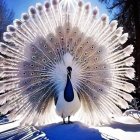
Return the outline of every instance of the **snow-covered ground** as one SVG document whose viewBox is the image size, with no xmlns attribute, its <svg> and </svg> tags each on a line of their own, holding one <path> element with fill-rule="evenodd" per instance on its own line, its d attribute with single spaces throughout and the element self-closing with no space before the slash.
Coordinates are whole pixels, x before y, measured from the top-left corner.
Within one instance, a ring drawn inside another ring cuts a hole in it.
<svg viewBox="0 0 140 140">
<path fill-rule="evenodd" d="M 129 114 L 126 115 L 128 116 L 124 116 L 117 118 L 111 123 L 113 124 L 103 126 L 101 127 L 95 127 L 91 126 L 89 127 L 79 122 L 74 122 L 70 124 L 68 124 L 56 123 L 40 127 L 36 129 L 36 128 L 31 130 L 29 126 L 27 130 L 27 128 L 23 131 L 29 131 L 30 129 L 30 133 L 29 134 L 26 132 L 28 135 L 30 140 L 33 133 L 34 138 L 32 137 L 34 140 L 39 138 L 40 135 L 40 137 L 44 139 L 55 140 L 100 140 L 109 138 L 112 140 L 140 140 L 140 124 L 137 118 L 133 119 L 135 114 L 132 115 L 131 113 Z M 12 122 L 14 123 L 9 123 L 2 125 L 0 125 L 0 132 L 5 131 L 5 130 L 14 128 L 19 126 L 19 122 Z M 4 133 L 0 133 L 0 139 L 2 139 Z M 27 137 L 25 137 L 25 140 L 27 140 Z M 35 136 L 38 136 L 38 137 L 35 138 Z M 11 131 L 10 129 L 9 133 Z M 6 133 L 5 133 L 6 135 L 8 134 Z M 36 130 L 38 129 L 39 131 Z"/>
<path fill-rule="evenodd" d="M 140 140 L 140 124 L 127 124 L 116 122 L 115 122 L 109 126 L 99 127 L 97 128 L 99 131 L 100 132 L 106 136 L 116 138 L 118 140 Z"/>
<path fill-rule="evenodd" d="M 93 128 L 89 128 L 83 124 L 79 122 L 74 122 L 70 124 L 66 124 L 58 123 L 49 125 L 41 127 L 40 130 L 41 130 L 46 133 L 47 137 L 51 140 L 102 140 L 101 134 L 100 133 L 97 129 Z"/>
</svg>

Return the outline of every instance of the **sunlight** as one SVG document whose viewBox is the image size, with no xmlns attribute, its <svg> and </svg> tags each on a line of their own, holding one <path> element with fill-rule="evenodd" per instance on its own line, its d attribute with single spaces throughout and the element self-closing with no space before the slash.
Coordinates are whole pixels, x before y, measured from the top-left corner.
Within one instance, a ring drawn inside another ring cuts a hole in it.
<svg viewBox="0 0 140 140">
<path fill-rule="evenodd" d="M 60 0 L 60 6 L 61 4 L 64 8 L 68 9 L 72 8 L 76 8 L 75 7 L 77 4 L 79 0 Z"/>
</svg>

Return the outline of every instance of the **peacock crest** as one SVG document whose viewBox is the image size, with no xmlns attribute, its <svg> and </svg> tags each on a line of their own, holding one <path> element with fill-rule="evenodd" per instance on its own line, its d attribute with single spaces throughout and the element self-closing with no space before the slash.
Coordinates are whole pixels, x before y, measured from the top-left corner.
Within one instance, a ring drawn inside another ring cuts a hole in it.
<svg viewBox="0 0 140 140">
<path fill-rule="evenodd" d="M 125 109 L 129 107 L 128 103 L 133 99 L 129 93 L 135 90 L 134 85 L 128 82 L 135 77 L 134 76 L 135 70 L 131 67 L 134 62 L 134 58 L 130 56 L 133 51 L 133 46 L 129 45 L 123 49 L 122 45 L 127 41 L 128 34 L 123 32 L 123 27 L 117 27 L 117 20 L 109 21 L 109 17 L 105 14 L 98 18 L 99 11 L 97 7 L 93 7 L 88 3 L 84 3 L 83 1 L 65 0 L 60 1 L 52 0 L 51 2 L 47 2 L 43 5 L 39 3 L 34 6 L 29 7 L 28 13 L 23 13 L 20 19 L 14 20 L 13 25 L 9 25 L 6 32 L 3 35 L 4 41 L 9 43 L 0 43 L 0 70 L 0 112 L 7 115 L 12 121 L 20 117 L 22 124 L 34 124 L 38 125 L 54 121 L 56 116 L 54 99 L 58 99 L 64 92 L 68 77 L 73 89 L 74 95 L 78 95 L 80 103 L 79 109 L 73 115 L 78 116 L 79 120 L 90 124 L 99 125 L 110 121 L 110 117 L 122 114 L 121 108 Z M 67 77 L 68 73 L 66 68 L 71 67 L 71 75 Z M 76 102 L 71 106 L 75 107 Z"/>
</svg>

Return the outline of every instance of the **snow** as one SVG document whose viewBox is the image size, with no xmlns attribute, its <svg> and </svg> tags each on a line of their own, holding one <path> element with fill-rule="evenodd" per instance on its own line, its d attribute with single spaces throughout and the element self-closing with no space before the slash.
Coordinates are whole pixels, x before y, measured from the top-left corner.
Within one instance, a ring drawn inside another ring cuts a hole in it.
<svg viewBox="0 0 140 140">
<path fill-rule="evenodd" d="M 105 134 L 111 137 L 113 137 L 119 140 L 140 140 L 140 124 L 127 124 L 116 122 L 114 122 L 114 123 L 108 126 L 100 127 L 97 128 L 99 131 L 100 132 L 103 134 Z"/>
<path fill-rule="evenodd" d="M 45 126 L 43 126 L 40 130 L 46 133 L 47 137 L 51 140 L 102 140 L 101 134 L 100 133 L 97 129 L 93 128 L 89 128 L 83 124 L 79 122 L 74 122 L 70 124 L 66 124 L 58 123 Z"/>
<path fill-rule="evenodd" d="M 140 140 L 140 116 L 139 118 L 140 111 L 133 110 L 129 110 L 127 111 L 122 115 L 124 116 L 119 117 L 115 117 L 113 122 L 109 125 L 103 126 L 104 127 L 100 127 L 96 128 L 103 134 L 106 134 L 113 137 L 114 138 L 115 138 L 119 140 Z"/>
<path fill-rule="evenodd" d="M 62 122 L 58 123 L 55 123 L 44 126 L 39 127 L 39 132 L 36 131 L 36 127 L 34 132 L 33 130 L 32 133 L 32 134 L 29 133 L 30 136 L 31 134 L 33 138 L 34 137 L 33 133 L 41 134 L 38 136 L 43 137 L 41 136 L 46 137 L 50 140 L 93 140 L 102 140 L 103 138 L 107 139 L 118 140 L 140 140 L 140 121 L 138 112 L 133 111 L 133 115 L 132 112 L 132 111 L 125 113 L 124 116 L 118 117 L 116 117 L 112 123 L 108 125 L 106 125 L 99 127 L 87 126 L 83 124 L 80 122 L 74 122 L 70 124 L 62 124 Z M 4 124 L 0 124 L 0 132 L 10 129 L 15 129 L 16 127 L 19 128 L 19 122 L 17 121 L 15 122 L 13 122 Z M 2 134 L 1 132 L 0 136 L 0 138 Z"/>
<path fill-rule="evenodd" d="M 14 128 L 19 126 L 20 122 L 19 121 L 15 121 L 17 122 L 14 122 L 3 124 L 0 125 L 0 132 L 1 132 Z"/>
</svg>

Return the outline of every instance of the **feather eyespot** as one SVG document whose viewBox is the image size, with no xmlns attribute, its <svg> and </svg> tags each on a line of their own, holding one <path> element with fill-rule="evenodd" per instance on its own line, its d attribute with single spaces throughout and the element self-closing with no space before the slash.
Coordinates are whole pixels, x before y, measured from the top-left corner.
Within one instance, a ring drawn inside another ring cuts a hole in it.
<svg viewBox="0 0 140 140">
<path fill-rule="evenodd" d="M 59 43 L 58 42 L 54 43 L 58 46 L 59 46 Z"/>
<path fill-rule="evenodd" d="M 50 6 L 50 3 L 48 2 L 47 3 L 46 1 L 45 6 L 47 10 Z"/>
<path fill-rule="evenodd" d="M 32 48 L 33 52 L 35 49 L 33 46 Z"/>
<path fill-rule="evenodd" d="M 51 36 L 50 41 L 53 41 L 53 37 L 52 38 Z"/>
<path fill-rule="evenodd" d="M 99 91 L 103 92 L 103 89 L 99 88 Z"/>
<path fill-rule="evenodd" d="M 79 1 L 78 4 L 79 7 L 82 7 L 83 6 L 83 2 L 81 1 Z"/>
<path fill-rule="evenodd" d="M 99 58 L 95 57 L 95 61 L 99 60 L 97 59 Z"/>
<path fill-rule="evenodd" d="M 29 8 L 30 14 L 35 15 L 36 13 L 36 9 L 33 7 L 31 7 Z"/>
<path fill-rule="evenodd" d="M 44 59 L 41 60 L 44 62 L 46 62 L 46 60 Z"/>
</svg>

